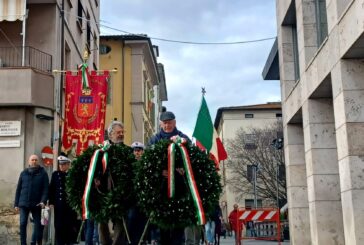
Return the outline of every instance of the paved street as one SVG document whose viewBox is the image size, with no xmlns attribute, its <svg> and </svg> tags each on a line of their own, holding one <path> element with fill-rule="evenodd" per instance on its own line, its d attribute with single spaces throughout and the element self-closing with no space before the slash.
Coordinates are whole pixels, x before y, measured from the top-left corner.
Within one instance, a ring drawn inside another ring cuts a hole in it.
<svg viewBox="0 0 364 245">
<path fill-rule="evenodd" d="M 241 244 L 242 245 L 278 245 L 278 242 L 274 241 L 270 241 L 252 240 L 243 240 Z M 221 245 L 234 245 L 234 239 L 231 237 L 227 237 L 226 239 L 222 238 L 221 237 L 220 244 Z M 281 245 L 288 245 L 291 243 L 288 241 L 283 241 L 285 242 L 281 242 Z M 79 243 L 82 245 L 84 245 L 84 242 Z"/>
<path fill-rule="evenodd" d="M 268 241 L 250 240 L 243 240 L 241 244 L 242 245 L 278 245 L 278 242 L 274 241 Z M 234 245 L 234 239 L 230 237 L 225 238 L 227 239 L 222 238 L 220 241 L 220 245 Z M 285 242 L 281 242 L 281 245 L 288 245 L 291 243 L 288 241 L 283 241 Z M 84 245 L 84 242 L 79 243 L 82 245 Z"/>
<path fill-rule="evenodd" d="M 241 244 L 242 245 L 278 245 L 278 242 L 274 241 L 268 241 L 250 240 L 243 240 Z M 229 237 L 225 239 L 223 237 L 220 241 L 220 245 L 234 245 L 234 239 Z M 291 243 L 288 241 L 284 241 L 286 242 L 281 242 L 282 245 L 288 245 Z"/>
</svg>

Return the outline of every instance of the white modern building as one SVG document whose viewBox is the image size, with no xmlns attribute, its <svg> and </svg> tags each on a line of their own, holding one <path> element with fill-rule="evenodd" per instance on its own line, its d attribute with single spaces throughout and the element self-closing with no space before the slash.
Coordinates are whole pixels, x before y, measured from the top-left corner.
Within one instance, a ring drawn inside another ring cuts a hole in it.
<svg viewBox="0 0 364 245">
<path fill-rule="evenodd" d="M 248 130 L 251 128 L 264 128 L 282 119 L 281 102 L 274 102 L 272 103 L 242 106 L 224 107 L 218 109 L 214 124 L 220 138 L 224 144 L 229 140 L 234 139 L 237 131 L 241 128 Z M 231 170 L 226 160 L 220 163 L 220 172 L 222 176 L 223 184 L 223 195 L 221 199 L 223 215 L 226 221 L 227 216 L 233 209 L 233 204 L 238 203 L 240 207 L 252 207 L 254 197 L 251 195 L 245 197 L 239 201 L 236 194 L 232 190 L 231 186 L 225 181 L 231 177 Z M 258 200 L 258 206 L 262 206 L 262 200 Z M 227 152 L 227 153 L 229 157 L 229 152 Z"/>
<path fill-rule="evenodd" d="M 279 69 L 282 101 L 285 147 L 285 155 L 291 244 L 296 245 L 314 244 L 318 245 L 335 244 L 355 245 L 364 244 L 364 180 L 363 176 L 364 168 L 364 20 L 364 0 L 277 0 L 277 14 L 278 36 L 277 46 L 273 48 L 265 70 L 266 79 L 276 79 L 278 73 L 270 72 Z"/>
</svg>

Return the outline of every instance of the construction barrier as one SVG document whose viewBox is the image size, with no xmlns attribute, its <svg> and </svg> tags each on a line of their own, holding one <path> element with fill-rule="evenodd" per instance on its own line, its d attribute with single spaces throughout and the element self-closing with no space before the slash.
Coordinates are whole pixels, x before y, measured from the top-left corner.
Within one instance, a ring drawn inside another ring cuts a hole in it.
<svg viewBox="0 0 364 245">
<path fill-rule="evenodd" d="M 281 233 L 280 214 L 279 209 L 275 208 L 261 208 L 259 209 L 239 209 L 238 213 L 238 217 L 239 217 L 236 221 L 236 227 L 240 227 L 239 232 L 237 232 L 237 236 L 238 244 L 240 244 L 240 241 L 245 239 L 266 240 L 276 240 L 279 245 L 281 244 Z"/>
</svg>

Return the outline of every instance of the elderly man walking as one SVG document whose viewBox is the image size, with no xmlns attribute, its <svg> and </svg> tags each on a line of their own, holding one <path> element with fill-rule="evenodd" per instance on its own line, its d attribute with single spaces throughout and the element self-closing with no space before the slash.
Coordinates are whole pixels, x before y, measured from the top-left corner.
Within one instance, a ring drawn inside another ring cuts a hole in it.
<svg viewBox="0 0 364 245">
<path fill-rule="evenodd" d="M 39 159 L 37 155 L 31 155 L 28 161 L 29 167 L 21 172 L 18 182 L 17 186 L 15 200 L 14 205 L 16 212 L 20 211 L 20 231 L 21 245 L 26 245 L 27 236 L 26 232 L 29 213 L 31 213 L 34 221 L 34 226 L 37 245 L 42 245 L 43 229 L 41 223 L 41 209 L 44 208 L 48 198 L 48 191 L 49 179 L 47 174 L 43 167 L 39 166 Z"/>
<path fill-rule="evenodd" d="M 114 236 L 112 238 L 108 222 L 99 222 L 99 231 L 100 241 L 102 245 L 117 245 L 122 244 L 124 235 L 123 226 L 121 220 L 113 220 Z M 107 143 L 114 144 L 124 144 L 124 126 L 121 122 L 117 121 L 112 121 L 108 128 L 108 134 L 109 138 Z M 94 181 L 96 186 L 106 188 L 109 192 L 111 187 L 108 187 L 108 183 L 113 182 L 111 174 L 107 171 L 106 173 L 96 177 Z"/>
</svg>

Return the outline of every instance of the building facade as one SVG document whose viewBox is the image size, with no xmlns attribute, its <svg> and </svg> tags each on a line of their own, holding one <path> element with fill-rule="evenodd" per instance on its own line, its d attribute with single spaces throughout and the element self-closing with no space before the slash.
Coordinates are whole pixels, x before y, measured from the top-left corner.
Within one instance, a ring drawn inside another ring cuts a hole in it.
<svg viewBox="0 0 364 245">
<path fill-rule="evenodd" d="M 100 41 L 100 67 L 103 69 L 117 69 L 117 72 L 113 74 L 110 84 L 109 99 L 107 104 L 106 119 L 107 124 L 115 119 L 122 121 L 126 130 L 125 139 L 125 143 L 130 145 L 134 141 L 138 141 L 146 143 L 151 136 L 158 130 L 158 116 L 161 109 L 161 102 L 167 100 L 166 86 L 165 79 L 164 68 L 162 64 L 157 63 L 158 51 L 158 47 L 152 45 L 151 40 L 147 36 L 127 35 L 116 35 L 114 36 L 101 36 Z"/>
<path fill-rule="evenodd" d="M 282 116 L 281 107 L 281 103 L 269 103 L 265 104 L 229 107 L 223 107 L 218 109 L 214 124 L 215 127 L 220 138 L 225 145 L 230 140 L 234 139 L 238 130 L 242 128 L 248 131 L 252 128 L 264 128 L 281 120 Z M 231 179 L 231 170 L 226 160 L 220 163 L 220 172 L 222 176 L 223 183 L 223 195 L 220 200 L 222 204 L 223 214 L 226 221 L 228 215 L 233 209 L 233 204 L 238 203 L 240 207 L 252 207 L 252 202 L 254 198 L 253 194 L 245 196 L 243 199 L 238 200 L 237 195 L 232 190 L 231 186 L 225 181 Z M 258 200 L 258 206 L 262 206 L 263 204 L 262 200 Z M 229 157 L 229 152 L 227 152 L 227 153 Z"/>
<path fill-rule="evenodd" d="M 57 155 L 60 136 L 59 126 L 62 121 L 62 104 L 63 77 L 62 73 L 52 73 L 53 70 L 75 70 L 78 64 L 82 63 L 84 50 L 88 50 L 90 54 L 88 65 L 94 69 L 98 69 L 99 15 L 99 0 L 88 1 L 84 0 L 72 1 L 66 0 L 20 0 L 16 1 L 6 0 L 0 0 L 0 129 L 0 161 L 3 166 L 0 176 L 0 244 L 18 244 L 19 234 L 19 217 L 14 211 L 13 207 L 16 185 L 19 174 L 27 165 L 28 156 L 34 153 L 40 156 L 41 151 L 44 146 L 53 146 Z M 53 171 L 53 165 L 45 168 L 49 174 Z"/>
<path fill-rule="evenodd" d="M 364 233 L 362 229 L 364 222 L 364 182 L 363 178 L 364 164 L 363 156 L 364 152 L 364 80 L 364 2 L 360 0 L 277 0 L 278 49 L 279 64 L 271 61 L 271 65 L 279 65 L 282 101 L 285 145 L 285 155 L 291 244 L 337 244 L 358 245 L 364 243 Z"/>
</svg>

